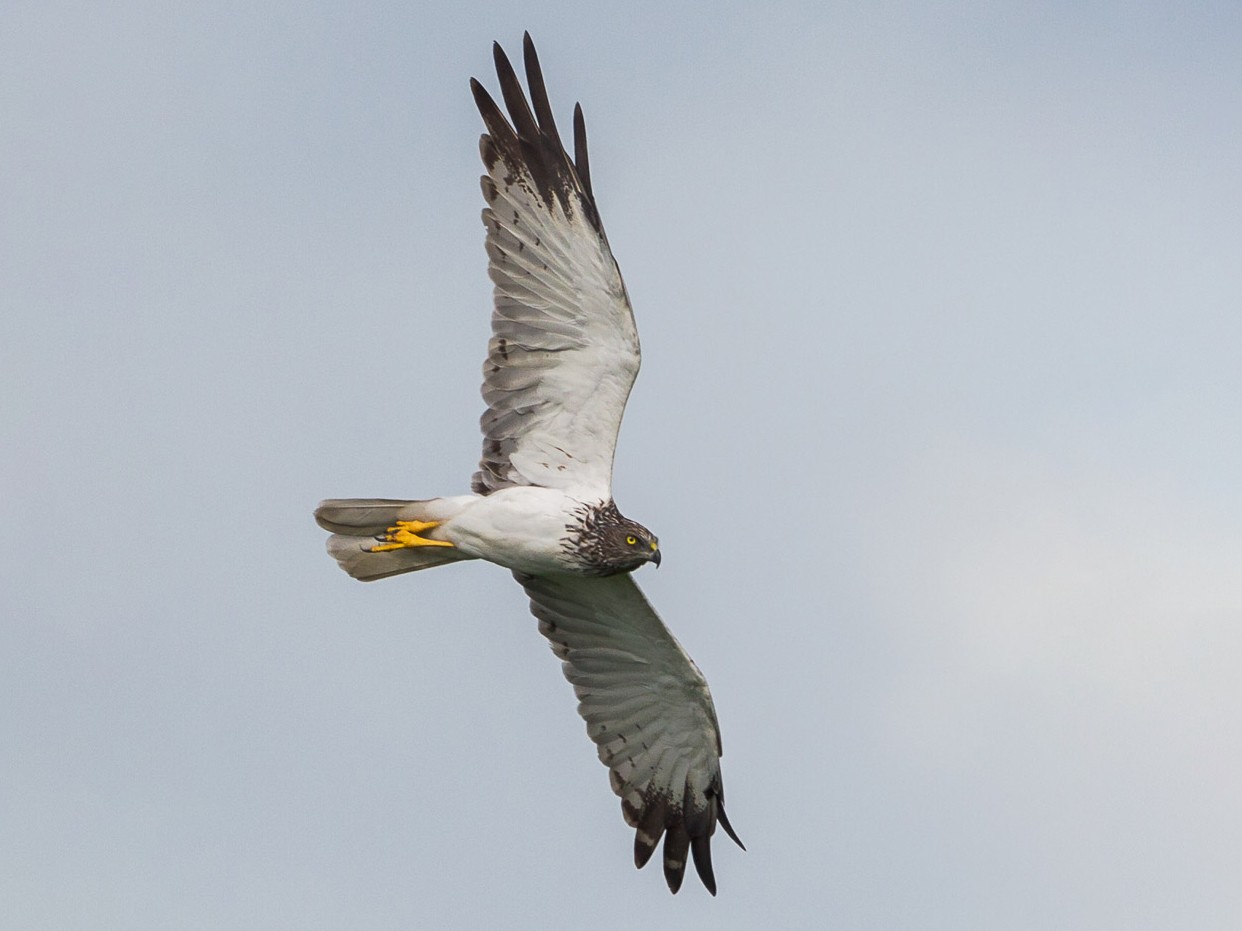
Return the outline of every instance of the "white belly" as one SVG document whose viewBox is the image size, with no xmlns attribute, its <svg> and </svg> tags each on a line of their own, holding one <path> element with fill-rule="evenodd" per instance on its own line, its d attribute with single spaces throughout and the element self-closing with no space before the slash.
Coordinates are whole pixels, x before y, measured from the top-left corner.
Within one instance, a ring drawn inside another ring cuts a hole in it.
<svg viewBox="0 0 1242 931">
<path fill-rule="evenodd" d="M 468 555 L 487 560 L 510 569 L 533 574 L 568 571 L 572 568 L 561 546 L 568 525 L 575 521 L 574 512 L 582 506 L 581 502 L 559 490 L 537 487 L 518 486 L 503 489 L 475 500 L 460 514 L 442 526 L 437 535 L 451 542 Z"/>
</svg>

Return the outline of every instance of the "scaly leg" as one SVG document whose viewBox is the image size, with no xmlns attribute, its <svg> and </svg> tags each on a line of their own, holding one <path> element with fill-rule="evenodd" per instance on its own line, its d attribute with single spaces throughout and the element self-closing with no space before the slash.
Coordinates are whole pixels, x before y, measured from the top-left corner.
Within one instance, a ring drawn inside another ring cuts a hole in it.
<svg viewBox="0 0 1242 931">
<path fill-rule="evenodd" d="M 370 552 L 377 553 L 424 546 L 439 546 L 452 547 L 452 543 L 445 541 L 428 539 L 418 535 L 423 532 L 440 526 L 441 521 L 405 521 L 397 520 L 395 526 L 387 528 L 387 532 L 378 545 L 369 548 Z"/>
</svg>

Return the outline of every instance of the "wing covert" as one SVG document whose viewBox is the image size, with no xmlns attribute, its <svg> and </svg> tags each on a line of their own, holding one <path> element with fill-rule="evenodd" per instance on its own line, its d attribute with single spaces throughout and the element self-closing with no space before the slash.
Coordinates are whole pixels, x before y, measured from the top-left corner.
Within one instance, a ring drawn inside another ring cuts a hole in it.
<svg viewBox="0 0 1242 931">
<path fill-rule="evenodd" d="M 487 205 L 483 211 L 490 276 L 494 286 L 494 312 L 482 390 L 487 409 L 482 418 L 483 454 L 472 488 L 482 495 L 510 485 L 538 485 L 565 489 L 585 498 L 609 499 L 616 437 L 640 359 L 637 331 L 625 286 L 600 222 L 590 184 L 584 125 L 580 108 L 575 108 L 575 162 L 565 150 L 555 126 L 535 48 L 527 33 L 523 44 L 533 113 L 511 64 L 497 43 L 493 52 L 509 120 L 478 81 L 470 83 L 488 133 L 481 137 L 481 154 L 487 173 L 480 180 Z"/>
<path fill-rule="evenodd" d="M 514 574 L 531 598 L 531 610 L 557 654 L 580 702 L 578 708 L 603 763 L 609 767 L 611 787 L 621 799 L 624 818 L 635 829 L 635 863 L 643 867 L 664 834 L 664 874 L 672 892 L 680 889 L 689 853 L 705 886 L 714 896 L 716 889 L 709 842 L 718 821 L 733 840 L 742 846 L 725 817 L 720 764 L 721 742 L 714 708 L 706 680 L 649 604 L 629 574 L 600 577 L 571 576 L 537 577 Z"/>
</svg>

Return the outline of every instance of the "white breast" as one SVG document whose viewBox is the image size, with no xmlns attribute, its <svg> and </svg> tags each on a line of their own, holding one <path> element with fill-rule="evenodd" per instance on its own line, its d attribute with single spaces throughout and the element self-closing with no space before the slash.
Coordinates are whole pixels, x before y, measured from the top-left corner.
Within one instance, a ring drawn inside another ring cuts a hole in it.
<svg viewBox="0 0 1242 931">
<path fill-rule="evenodd" d="M 530 486 L 517 486 L 502 489 L 477 499 L 462 513 L 443 526 L 440 534 L 468 555 L 487 560 L 510 569 L 533 574 L 572 570 L 561 545 L 567 526 L 576 521 L 582 502 L 560 490 Z"/>
</svg>

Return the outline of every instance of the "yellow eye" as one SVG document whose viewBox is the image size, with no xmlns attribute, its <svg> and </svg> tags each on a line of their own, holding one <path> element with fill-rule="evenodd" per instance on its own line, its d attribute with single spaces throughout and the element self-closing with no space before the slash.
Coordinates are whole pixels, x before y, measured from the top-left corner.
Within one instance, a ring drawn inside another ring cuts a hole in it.
<svg viewBox="0 0 1242 931">
<path fill-rule="evenodd" d="M 634 535 L 630 535 L 626 537 L 627 544 L 634 545 L 637 543 L 637 539 Z"/>
</svg>

